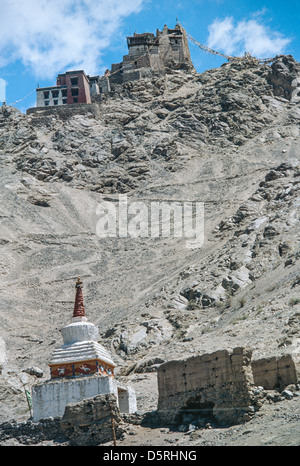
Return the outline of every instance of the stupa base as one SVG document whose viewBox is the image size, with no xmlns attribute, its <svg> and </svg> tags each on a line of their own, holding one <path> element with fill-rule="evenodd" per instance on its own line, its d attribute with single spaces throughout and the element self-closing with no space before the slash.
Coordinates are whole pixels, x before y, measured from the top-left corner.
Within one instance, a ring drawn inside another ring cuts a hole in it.
<svg viewBox="0 0 300 466">
<path fill-rule="evenodd" d="M 121 413 L 126 413 L 131 414 L 137 411 L 135 391 L 130 387 L 121 385 L 113 378 L 108 376 L 90 375 L 92 376 L 79 377 L 64 379 L 51 379 L 41 384 L 37 384 L 32 387 L 33 419 L 34 422 L 51 417 L 61 417 L 63 416 L 66 405 L 79 402 L 85 399 L 92 398 L 100 394 L 105 394 L 112 393 L 116 395 L 119 407 Z"/>
</svg>

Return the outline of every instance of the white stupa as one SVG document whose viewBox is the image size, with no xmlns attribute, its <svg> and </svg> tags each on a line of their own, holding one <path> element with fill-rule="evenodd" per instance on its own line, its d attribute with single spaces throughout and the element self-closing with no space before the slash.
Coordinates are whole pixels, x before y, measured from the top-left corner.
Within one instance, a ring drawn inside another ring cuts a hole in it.
<svg viewBox="0 0 300 466">
<path fill-rule="evenodd" d="M 76 292 L 73 316 L 71 323 L 62 328 L 63 346 L 54 350 L 49 364 L 51 375 L 49 380 L 32 386 L 33 422 L 49 417 L 63 416 L 65 408 L 69 403 L 76 403 L 88 398 L 92 398 L 98 395 L 111 393 L 115 395 L 121 412 L 130 414 L 136 412 L 137 408 L 135 392 L 131 387 L 119 382 L 114 376 L 114 370 L 116 366 L 107 350 L 97 342 L 98 336 L 98 328 L 87 320 L 83 302 L 82 283 L 79 277 L 76 283 Z"/>
<path fill-rule="evenodd" d="M 83 302 L 82 283 L 79 277 L 76 283 L 76 292 L 74 309 L 72 323 L 64 327 L 61 331 L 64 343 L 61 347 L 55 350 L 52 355 L 52 358 L 49 364 L 51 373 L 51 378 L 66 377 L 72 377 L 95 374 L 106 376 L 113 376 L 116 365 L 107 350 L 101 345 L 97 341 L 99 337 L 98 331 L 98 327 L 87 321 Z"/>
</svg>

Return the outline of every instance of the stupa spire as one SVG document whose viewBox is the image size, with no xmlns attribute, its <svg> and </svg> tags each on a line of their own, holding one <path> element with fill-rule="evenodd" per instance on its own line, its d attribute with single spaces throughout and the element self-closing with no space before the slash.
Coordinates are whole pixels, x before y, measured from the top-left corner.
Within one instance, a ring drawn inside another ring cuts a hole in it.
<svg viewBox="0 0 300 466">
<path fill-rule="evenodd" d="M 75 286 L 76 290 L 75 302 L 74 307 L 73 318 L 80 317 L 85 317 L 85 310 L 83 301 L 82 284 L 80 277 L 79 278 L 78 276 L 77 281 Z"/>
<path fill-rule="evenodd" d="M 115 364 L 110 355 L 104 347 L 97 342 L 99 335 L 97 326 L 87 320 L 85 316 L 85 310 L 83 302 L 82 282 L 79 276 L 75 284 L 76 291 L 75 302 L 72 322 L 61 329 L 61 333 L 63 338 L 63 345 L 54 351 L 49 365 L 51 369 L 51 378 L 68 377 L 76 377 L 95 374 L 113 377 Z"/>
</svg>

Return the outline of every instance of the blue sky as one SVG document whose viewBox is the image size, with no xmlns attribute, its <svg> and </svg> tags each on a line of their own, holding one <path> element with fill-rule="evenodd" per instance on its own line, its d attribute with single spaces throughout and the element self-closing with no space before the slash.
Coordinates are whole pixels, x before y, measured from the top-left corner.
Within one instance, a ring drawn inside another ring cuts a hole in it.
<svg viewBox="0 0 300 466">
<path fill-rule="evenodd" d="M 7 104 L 16 106 L 24 113 L 27 108 L 35 106 L 36 97 L 35 92 L 37 85 L 41 87 L 55 84 L 56 74 L 73 69 L 84 69 L 87 74 L 101 74 L 113 63 L 120 62 L 127 51 L 126 37 L 136 32 L 155 32 L 166 24 L 170 27 L 174 27 L 177 19 L 196 40 L 220 52 L 231 55 L 241 55 L 248 51 L 260 58 L 269 58 L 281 53 L 292 54 L 296 60 L 300 61 L 300 39 L 299 34 L 300 4 L 299 0 L 288 0 L 284 2 L 277 0 L 188 0 L 0 0 L 0 101 L 3 100 L 3 86 L 5 82 L 5 95 Z M 194 65 L 198 72 L 219 66 L 226 60 L 204 52 L 195 45 L 190 43 L 190 49 Z"/>
</svg>

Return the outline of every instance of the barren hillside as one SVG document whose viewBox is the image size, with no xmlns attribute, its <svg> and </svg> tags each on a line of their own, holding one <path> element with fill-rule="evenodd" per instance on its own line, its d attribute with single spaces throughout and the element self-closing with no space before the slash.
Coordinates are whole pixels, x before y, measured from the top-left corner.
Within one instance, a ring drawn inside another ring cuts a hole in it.
<svg viewBox="0 0 300 466">
<path fill-rule="evenodd" d="M 71 321 L 76 278 L 79 274 L 83 282 L 86 313 L 89 320 L 99 326 L 102 344 L 109 349 L 118 365 L 118 376 L 146 374 L 164 361 L 235 346 L 250 346 L 253 350 L 253 358 L 298 352 L 300 340 L 299 204 L 300 188 L 299 130 L 300 116 L 300 65 L 290 56 L 280 56 L 270 65 L 249 65 L 233 62 L 200 74 L 173 70 L 163 76 L 124 84 L 85 111 L 73 115 L 51 112 L 36 112 L 25 115 L 10 107 L 0 108 L 0 219 L 1 273 L 0 336 L 6 345 L 7 373 L 0 380 L 1 422 L 11 419 L 26 420 L 29 415 L 20 378 L 22 371 L 33 365 L 42 369 L 44 380 L 50 376 L 47 363 L 54 348 L 62 344 L 59 329 Z M 120 237 L 100 238 L 96 230 L 98 220 L 97 205 L 103 200 L 117 203 L 119 194 L 127 194 L 128 203 L 141 200 L 150 208 L 152 202 L 204 202 L 205 240 L 201 248 L 187 249 L 185 238 Z M 136 383 L 139 400 L 145 409 L 155 409 L 156 395 L 150 396 L 146 385 Z M 36 380 L 27 374 L 28 386 Z"/>
</svg>

